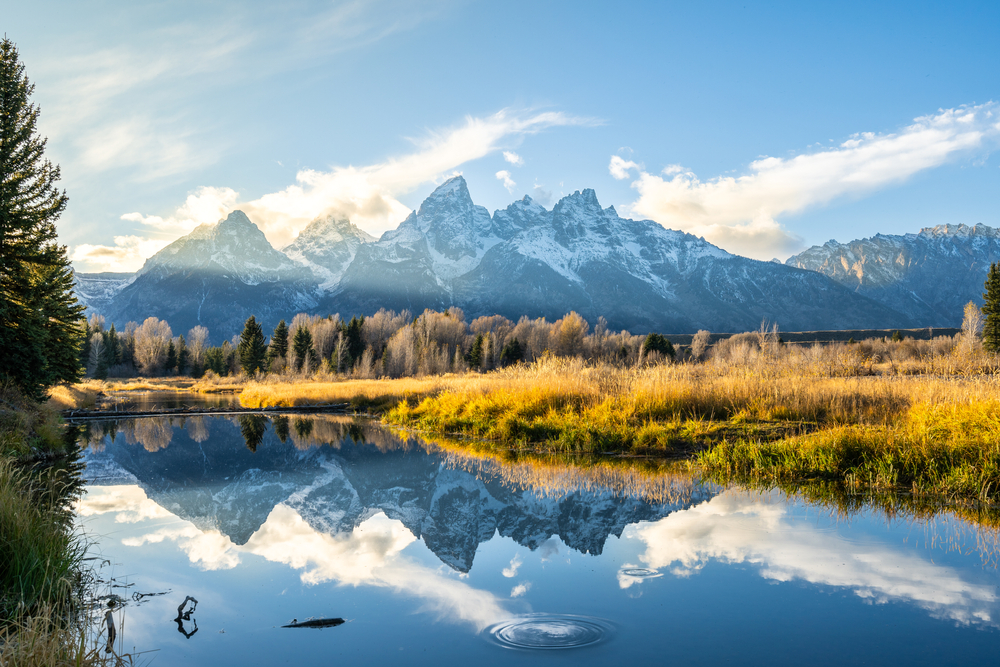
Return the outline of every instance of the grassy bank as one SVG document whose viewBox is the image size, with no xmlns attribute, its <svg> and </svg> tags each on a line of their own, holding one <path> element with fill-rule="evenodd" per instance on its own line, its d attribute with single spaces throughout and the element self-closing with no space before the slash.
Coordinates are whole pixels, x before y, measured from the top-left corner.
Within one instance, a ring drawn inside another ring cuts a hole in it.
<svg viewBox="0 0 1000 667">
<path fill-rule="evenodd" d="M 72 529 L 72 515 L 68 506 L 71 496 L 64 480 L 53 470 L 42 472 L 31 469 L 30 462 L 66 454 L 67 443 L 56 410 L 60 400 L 86 398 L 84 390 L 66 390 L 48 405 L 40 405 L 24 399 L 15 389 L 0 388 L 0 555 L 0 665 L 88 665 L 109 664 L 119 660 L 113 655 L 101 655 L 91 627 L 82 620 L 80 602 L 82 565 L 86 546 Z"/>
<path fill-rule="evenodd" d="M 357 380 L 317 383 L 250 383 L 239 398 L 246 407 L 341 403 L 380 413 L 387 424 L 441 434 L 453 434 L 489 440 L 494 448 L 572 452 L 688 456 L 707 472 L 771 481 L 826 479 L 855 489 L 890 490 L 1000 502 L 1000 382 L 991 374 L 883 374 L 839 376 L 819 368 L 790 367 L 779 363 L 683 364 L 630 368 L 586 364 L 576 360 L 545 359 L 528 366 L 519 366 L 489 373 L 392 380 Z"/>
</svg>

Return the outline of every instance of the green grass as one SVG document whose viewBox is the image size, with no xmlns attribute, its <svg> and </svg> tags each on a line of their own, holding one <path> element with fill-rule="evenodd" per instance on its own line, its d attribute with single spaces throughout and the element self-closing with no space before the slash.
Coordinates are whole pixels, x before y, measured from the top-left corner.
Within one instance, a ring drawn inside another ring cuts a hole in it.
<svg viewBox="0 0 1000 667">
<path fill-rule="evenodd" d="M 0 392 L 0 665 L 92 665 L 121 663 L 115 654 L 102 654 L 97 647 L 93 628 L 82 611 L 84 541 L 72 528 L 72 515 L 69 504 L 77 490 L 59 465 L 36 465 L 39 461 L 62 457 L 66 455 L 71 434 L 65 433 L 53 408 L 27 401 L 12 387 L 1 387 Z"/>
<path fill-rule="evenodd" d="M 441 434 L 454 434 L 490 440 L 499 448 L 586 453 L 618 453 L 693 457 L 693 463 L 707 472 L 772 483 L 808 480 L 832 481 L 854 490 L 891 490 L 1000 503 L 1000 402 L 988 388 L 971 395 L 947 386 L 948 394 L 927 396 L 919 383 L 904 392 L 893 384 L 853 387 L 840 382 L 824 387 L 820 381 L 788 394 L 787 404 L 798 403 L 794 410 L 785 405 L 781 388 L 759 399 L 751 391 L 734 392 L 728 406 L 714 397 L 717 409 L 707 410 L 707 393 L 697 389 L 617 392 L 613 395 L 560 389 L 542 382 L 511 383 L 480 391 L 446 391 L 418 400 L 403 400 L 383 415 L 384 423 Z"/>
</svg>

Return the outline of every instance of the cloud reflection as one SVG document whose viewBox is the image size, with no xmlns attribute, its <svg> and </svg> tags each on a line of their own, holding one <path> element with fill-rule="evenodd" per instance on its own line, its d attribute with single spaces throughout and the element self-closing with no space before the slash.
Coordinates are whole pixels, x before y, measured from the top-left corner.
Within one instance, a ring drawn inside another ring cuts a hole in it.
<svg viewBox="0 0 1000 667">
<path fill-rule="evenodd" d="M 137 547 L 172 540 L 185 552 L 192 563 L 205 570 L 231 569 L 239 565 L 242 554 L 251 554 L 298 569 L 305 584 L 333 583 L 340 585 L 384 587 L 422 599 L 424 610 L 438 614 L 441 618 L 470 623 L 478 631 L 512 615 L 494 594 L 474 588 L 445 572 L 416 563 L 401 552 L 416 539 L 400 521 L 389 519 L 381 512 L 365 520 L 351 533 L 331 535 L 314 530 L 291 506 L 278 504 L 261 527 L 245 545 L 237 545 L 216 529 L 202 531 L 188 521 L 180 521 L 144 534 L 123 539 L 123 545 Z M 78 503 L 78 512 L 85 517 L 115 512 L 115 521 L 137 521 L 136 517 L 173 517 L 134 486 L 96 487 Z"/>
<path fill-rule="evenodd" d="M 949 618 L 963 624 L 978 623 L 994 624 L 997 596 L 994 587 L 969 583 L 953 568 L 936 564 L 915 554 L 874 542 L 860 542 L 791 517 L 788 504 L 780 502 L 778 495 L 753 496 L 744 492 L 728 491 L 703 504 L 675 513 L 657 522 L 632 526 L 626 530 L 626 536 L 646 542 L 646 551 L 639 557 L 648 567 L 656 569 L 671 567 L 676 576 L 690 576 L 713 559 L 727 563 L 758 563 L 762 577 L 783 582 L 798 580 L 853 590 L 858 596 L 880 602 L 898 600 L 916 604 L 936 616 Z M 642 579 L 619 577 L 621 587 L 626 588 Z"/>
</svg>

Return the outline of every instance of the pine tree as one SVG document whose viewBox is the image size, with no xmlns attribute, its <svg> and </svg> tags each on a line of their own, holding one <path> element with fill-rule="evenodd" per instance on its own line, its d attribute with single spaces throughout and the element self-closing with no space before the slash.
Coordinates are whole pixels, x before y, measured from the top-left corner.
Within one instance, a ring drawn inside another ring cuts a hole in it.
<svg viewBox="0 0 1000 667">
<path fill-rule="evenodd" d="M 501 366 L 507 366 L 523 360 L 524 355 L 522 347 L 518 339 L 514 338 L 505 345 L 501 351 L 500 362 Z"/>
<path fill-rule="evenodd" d="M 981 310 L 985 318 L 982 332 L 983 346 L 986 351 L 995 354 L 1000 352 L 1000 263 L 991 263 L 984 286 L 985 290 L 983 296 L 984 304 Z"/>
<path fill-rule="evenodd" d="M 308 328 L 303 325 L 297 328 L 293 337 L 292 346 L 295 359 L 294 366 L 296 372 L 301 372 L 306 361 L 316 355 L 312 348 L 313 344 L 312 336 Z"/>
<path fill-rule="evenodd" d="M 669 357 L 671 360 L 675 358 L 676 351 L 672 343 L 665 337 L 658 333 L 649 333 L 641 346 L 644 355 L 650 352 L 657 352 L 661 354 L 665 357 Z"/>
<path fill-rule="evenodd" d="M 57 245 L 55 222 L 66 207 L 68 199 L 55 185 L 60 177 L 59 168 L 43 157 L 46 141 L 35 133 L 39 110 L 29 99 L 34 89 L 26 75 L 14 43 L 5 37 L 0 43 L 0 382 L 11 382 L 31 398 L 42 399 L 47 387 L 62 381 L 75 381 L 83 375 L 79 355 L 85 335 L 81 322 L 84 313 L 73 293 L 73 279 L 65 247 Z"/>
<path fill-rule="evenodd" d="M 348 353 L 352 360 L 359 360 L 365 349 L 365 345 L 363 337 L 363 332 L 364 316 L 359 317 L 352 317 L 345 331 L 348 344 Z"/>
<path fill-rule="evenodd" d="M 187 369 L 190 358 L 189 350 L 188 352 L 184 338 L 182 334 L 178 339 L 177 350 L 177 375 L 183 375 Z"/>
<path fill-rule="evenodd" d="M 267 349 L 261 327 L 252 314 L 246 321 L 237 350 L 240 367 L 246 375 L 252 377 L 259 371 L 264 370 L 267 354 Z"/>
<path fill-rule="evenodd" d="M 168 346 L 166 359 L 164 363 L 164 372 L 169 375 L 177 367 L 177 352 L 173 340 L 170 340 Z"/>
<path fill-rule="evenodd" d="M 476 337 L 470 351 L 466 354 L 465 359 L 471 370 L 478 370 L 482 363 L 484 339 L 484 335 L 480 332 Z"/>
<path fill-rule="evenodd" d="M 268 347 L 267 356 L 267 364 L 269 369 L 274 370 L 270 367 L 276 358 L 287 359 L 288 343 L 288 329 L 285 320 L 282 319 L 274 328 L 270 343 Z"/>
</svg>

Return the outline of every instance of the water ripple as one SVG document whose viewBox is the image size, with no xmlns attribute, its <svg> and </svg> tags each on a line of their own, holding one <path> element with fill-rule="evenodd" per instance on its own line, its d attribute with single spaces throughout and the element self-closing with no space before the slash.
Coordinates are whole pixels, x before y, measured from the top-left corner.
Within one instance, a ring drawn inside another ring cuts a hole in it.
<svg viewBox="0 0 1000 667">
<path fill-rule="evenodd" d="M 645 568 L 632 567 L 630 568 L 624 568 L 619 572 L 624 576 L 643 579 L 659 577 L 663 575 L 659 571 Z"/>
<path fill-rule="evenodd" d="M 538 650 L 569 649 L 593 646 L 608 640 L 612 637 L 614 630 L 613 626 L 605 620 L 592 617 L 552 614 L 530 614 L 506 620 L 487 629 L 488 636 L 496 643 L 507 648 Z"/>
</svg>

